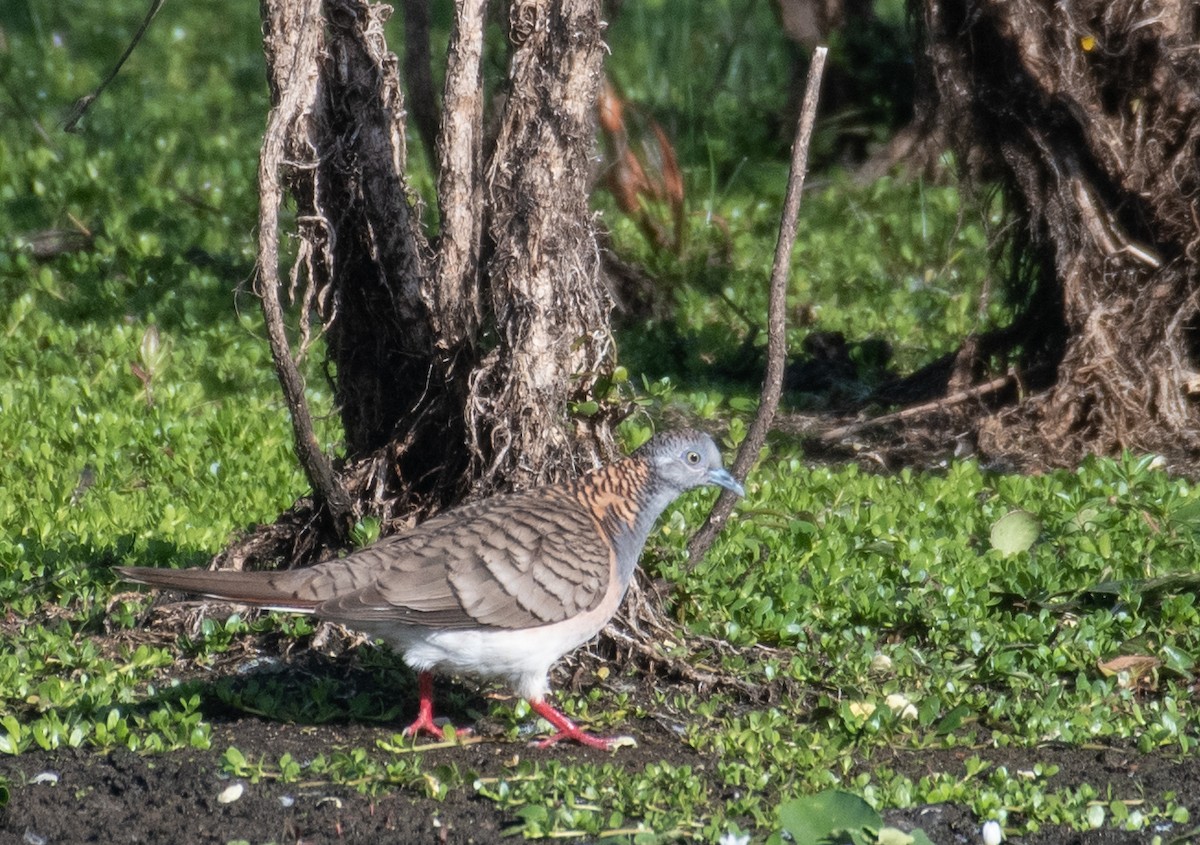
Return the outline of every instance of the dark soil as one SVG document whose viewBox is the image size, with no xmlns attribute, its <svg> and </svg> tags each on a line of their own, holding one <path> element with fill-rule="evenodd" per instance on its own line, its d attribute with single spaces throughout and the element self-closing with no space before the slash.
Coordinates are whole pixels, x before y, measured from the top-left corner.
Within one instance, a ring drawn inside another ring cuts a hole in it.
<svg viewBox="0 0 1200 845">
<path fill-rule="evenodd" d="M 300 761 L 344 747 L 373 747 L 376 739 L 393 737 L 394 726 L 365 725 L 315 726 L 274 723 L 254 717 L 214 724 L 212 750 L 143 756 L 125 751 L 107 753 L 67 750 L 0 759 L 0 776 L 9 780 L 12 798 L 0 817 L 0 844 L 59 845 L 66 843 L 223 843 L 240 840 L 256 843 L 492 843 L 515 841 L 503 833 L 515 820 L 466 788 L 453 789 L 443 802 L 406 789 L 371 798 L 343 786 L 263 783 L 247 784 L 240 799 L 223 805 L 216 798 L 231 782 L 220 772 L 219 757 L 228 746 L 236 746 L 250 759 L 276 760 L 286 750 Z M 962 772 L 964 758 L 977 755 L 1015 771 L 1041 763 L 1060 767 L 1052 782 L 1063 787 L 1086 782 L 1117 798 L 1145 797 L 1152 805 L 1167 791 L 1183 800 L 1200 795 L 1200 761 L 1178 761 L 1121 749 L 1052 746 L 1025 750 L 897 751 L 863 763 L 885 766 L 918 778 L 933 771 Z M 524 759 L 587 759 L 613 761 L 634 770 L 659 759 L 711 771 L 713 762 L 682 744 L 669 727 L 650 720 L 628 725 L 640 745 L 609 754 L 568 746 L 542 750 L 500 739 L 425 752 L 425 768 L 452 763 L 461 771 L 487 776 L 510 773 L 515 754 Z M 980 843 L 980 823 L 962 807 L 938 805 L 885 812 L 885 820 L 901 829 L 923 828 L 935 843 Z M 1149 841 L 1151 833 L 1080 833 L 1047 827 L 1037 834 L 1008 840 L 1027 843 L 1127 843 Z M 1168 842 L 1186 830 L 1158 830 Z M 1191 811 L 1200 815 L 1200 799 Z"/>
</svg>

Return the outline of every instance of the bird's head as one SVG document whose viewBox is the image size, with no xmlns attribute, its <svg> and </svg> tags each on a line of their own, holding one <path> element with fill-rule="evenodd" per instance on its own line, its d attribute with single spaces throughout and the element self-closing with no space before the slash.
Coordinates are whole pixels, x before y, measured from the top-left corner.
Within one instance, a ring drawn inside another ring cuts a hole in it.
<svg viewBox="0 0 1200 845">
<path fill-rule="evenodd" d="M 638 449 L 637 453 L 648 461 L 660 482 L 679 493 L 702 485 L 717 485 L 730 490 L 740 496 L 745 496 L 745 490 L 723 466 L 720 451 L 709 434 L 695 430 L 680 430 L 658 434 Z"/>
</svg>

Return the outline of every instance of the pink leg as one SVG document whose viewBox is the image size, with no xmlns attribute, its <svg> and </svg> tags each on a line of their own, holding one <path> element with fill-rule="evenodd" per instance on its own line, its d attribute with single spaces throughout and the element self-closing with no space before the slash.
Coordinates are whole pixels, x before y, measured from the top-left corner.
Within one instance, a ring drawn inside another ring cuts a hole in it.
<svg viewBox="0 0 1200 845">
<path fill-rule="evenodd" d="M 445 732 L 434 722 L 432 701 L 433 693 L 433 677 L 431 672 L 425 671 L 418 673 L 418 684 L 419 704 L 418 715 L 415 721 L 403 731 L 404 735 L 416 738 L 419 734 L 423 733 L 439 740 L 445 739 Z M 456 732 L 451 727 L 450 734 L 466 735 L 470 733 L 469 729 L 460 730 Z"/>
<path fill-rule="evenodd" d="M 544 748 L 564 739 L 570 739 L 586 746 L 607 751 L 615 748 L 624 743 L 618 738 L 605 738 L 586 733 L 576 725 L 567 717 L 543 699 L 530 699 L 529 703 L 534 711 L 556 728 L 556 732 L 547 738 L 536 743 L 538 747 Z"/>
</svg>

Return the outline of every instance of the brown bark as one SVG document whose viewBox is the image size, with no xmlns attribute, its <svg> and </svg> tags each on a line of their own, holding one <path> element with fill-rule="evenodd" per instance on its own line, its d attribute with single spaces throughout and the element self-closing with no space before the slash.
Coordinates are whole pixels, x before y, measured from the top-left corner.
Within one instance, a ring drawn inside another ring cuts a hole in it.
<svg viewBox="0 0 1200 845">
<path fill-rule="evenodd" d="M 411 384 L 428 380 L 425 361 L 415 367 L 409 361 L 429 358 L 433 340 L 418 283 L 425 271 L 428 251 L 404 184 L 403 98 L 396 82 L 395 57 L 388 54 L 381 35 L 388 8 L 354 0 L 332 0 L 326 3 L 265 3 L 268 64 L 277 101 L 299 98 L 292 124 L 268 131 L 268 145 L 283 131 L 287 154 L 281 167 L 282 181 L 296 201 L 299 255 L 292 279 L 292 294 L 306 281 L 301 297 L 306 305 L 300 324 L 302 351 L 307 345 L 308 307 L 314 308 L 324 330 L 350 460 L 368 454 L 387 442 L 412 391 Z M 306 32 L 305 43 L 285 54 L 276 48 L 275 30 Z"/>
<path fill-rule="evenodd" d="M 481 263 L 482 215 L 483 80 L 482 66 L 486 0 L 462 0 L 456 5 L 455 26 L 449 50 L 445 88 L 445 107 L 439 138 L 438 200 L 442 223 L 436 270 L 428 281 L 433 290 L 429 292 L 440 348 L 451 350 L 474 338 L 480 323 L 480 288 L 484 277 Z"/>
<path fill-rule="evenodd" d="M 259 169 L 260 200 L 259 251 L 256 267 L 256 291 L 261 298 L 271 351 L 279 381 L 290 410 L 297 455 L 318 500 L 327 510 L 335 535 L 343 537 L 348 533 L 353 516 L 353 503 L 317 441 L 304 393 L 305 385 L 286 336 L 279 290 L 278 220 L 282 195 L 280 181 L 295 177 L 314 152 L 305 116 L 314 108 L 318 93 L 313 86 L 287 86 L 289 77 L 316 78 L 316 60 L 323 41 L 321 30 L 307 23 L 318 15 L 319 0 L 311 0 L 306 4 L 297 4 L 298 15 L 292 17 L 264 7 L 264 44 L 271 72 L 269 78 L 274 106 L 269 117 Z"/>
<path fill-rule="evenodd" d="M 512 9 L 510 71 L 498 137 L 486 164 L 483 135 L 483 0 L 460 3 L 451 44 L 438 153 L 438 197 L 443 226 L 436 255 L 430 247 L 406 182 L 405 111 L 396 58 L 386 47 L 382 28 L 391 8 L 365 0 L 263 0 L 264 40 L 276 109 L 264 147 L 263 249 L 259 291 L 302 458 L 316 494 L 224 555 L 224 563 L 283 556 L 294 562 L 325 556 L 360 515 L 379 516 L 387 532 L 403 518 L 420 517 L 470 492 L 478 493 L 564 476 L 612 448 L 607 416 L 572 420 L 567 409 L 611 363 L 608 303 L 598 277 L 595 236 L 586 202 L 595 97 L 602 57 L 598 1 L 517 2 Z M 328 370 L 345 434 L 344 455 L 335 462 L 315 442 L 296 361 L 307 351 L 312 325 L 324 334 Z M 296 202 L 297 253 L 289 290 L 298 307 L 298 328 L 286 330 L 276 267 L 279 201 L 285 188 Z M 330 537 L 321 516 L 340 502 L 337 537 Z M 414 0 L 408 10 L 418 18 L 425 8 Z"/>
<path fill-rule="evenodd" d="M 434 339 L 420 285 L 429 265 L 428 248 L 405 181 L 404 106 L 398 79 L 396 57 L 387 51 L 382 28 L 390 8 L 357 0 L 326 0 L 328 31 L 327 58 L 323 64 L 323 103 L 313 117 L 321 129 L 311 223 L 298 213 L 301 236 L 315 243 L 323 255 L 319 267 L 328 271 L 328 278 L 316 280 L 338 408 L 345 428 L 347 457 L 352 460 L 367 455 L 391 441 L 430 382 L 441 385 L 446 375 L 430 368 Z M 305 227 L 317 225 L 325 230 L 307 237 Z"/>
<path fill-rule="evenodd" d="M 1020 312 L 1011 337 L 1024 383 L 1035 391 L 1019 406 L 987 419 L 980 428 L 980 446 L 988 453 L 1036 454 L 1052 463 L 1072 463 L 1088 452 L 1111 453 L 1130 447 L 1196 457 L 1200 452 L 1195 400 L 1188 387 L 1196 364 L 1197 292 L 1200 225 L 1195 202 L 1200 189 L 1200 56 L 1195 49 L 1197 14 L 1194 4 L 1173 0 L 1150 7 L 1134 0 L 983 0 L 969 8 L 950 0 L 923 0 L 921 11 L 928 42 L 928 70 L 935 92 L 933 105 L 973 180 L 999 180 L 1019 221 L 1016 270 L 1011 288 Z"/>
<path fill-rule="evenodd" d="M 472 440 L 485 487 L 506 483 L 522 486 L 578 471 L 574 463 L 597 464 L 609 445 L 608 420 L 599 417 L 578 428 L 590 431 L 579 453 L 580 433 L 560 412 L 569 401 L 585 398 L 596 377 L 612 367 L 613 343 L 606 323 L 611 304 L 598 272 L 598 247 L 587 202 L 597 94 L 599 90 L 603 52 L 599 0 L 517 0 L 510 10 L 509 33 L 513 51 L 499 134 L 486 172 L 487 234 L 491 245 L 489 309 L 497 327 L 496 344 L 471 376 Z"/>
</svg>

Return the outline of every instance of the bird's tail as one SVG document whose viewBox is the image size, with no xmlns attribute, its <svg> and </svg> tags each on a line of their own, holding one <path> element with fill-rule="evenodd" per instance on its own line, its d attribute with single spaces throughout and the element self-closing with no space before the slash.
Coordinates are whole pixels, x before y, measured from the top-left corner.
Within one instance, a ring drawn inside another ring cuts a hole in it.
<svg viewBox="0 0 1200 845">
<path fill-rule="evenodd" d="M 114 568 L 124 580 L 163 589 L 171 589 L 244 604 L 283 610 L 310 612 L 317 606 L 319 600 L 299 598 L 295 592 L 305 574 L 301 572 L 224 572 L 201 569 L 174 569 L 118 566 Z"/>
</svg>

